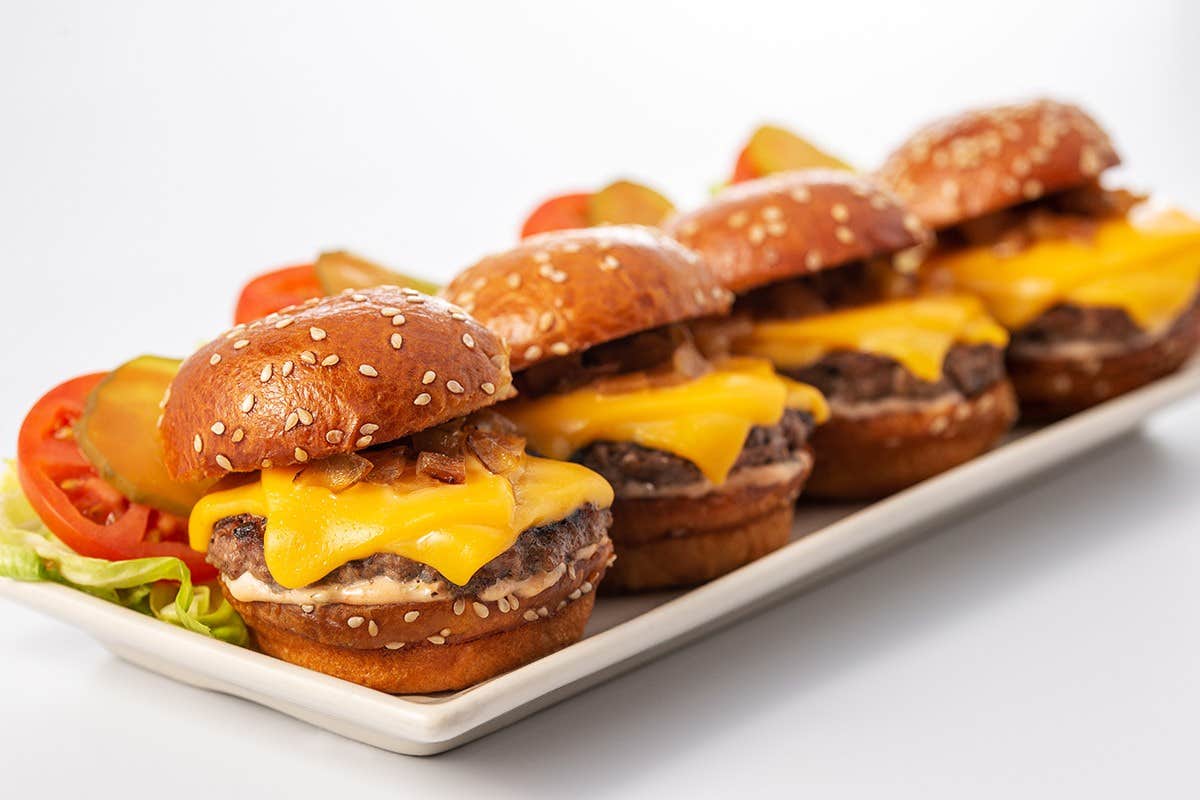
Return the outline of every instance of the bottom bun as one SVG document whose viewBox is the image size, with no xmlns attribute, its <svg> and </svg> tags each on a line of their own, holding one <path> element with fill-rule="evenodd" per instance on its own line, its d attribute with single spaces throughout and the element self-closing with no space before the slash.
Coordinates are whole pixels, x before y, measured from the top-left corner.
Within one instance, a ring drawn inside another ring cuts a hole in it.
<svg viewBox="0 0 1200 800">
<path fill-rule="evenodd" d="M 790 538 L 795 502 L 811 471 L 812 459 L 806 452 L 798 470 L 793 470 L 787 479 L 766 485 L 738 486 L 730 490 L 718 490 L 696 497 L 618 498 L 612 507 L 614 520 L 610 533 L 617 556 L 600 587 L 604 593 L 630 593 L 693 586 L 726 574 L 786 544 Z"/>
<path fill-rule="evenodd" d="M 816 467 L 806 490 L 806 496 L 837 500 L 870 500 L 896 492 L 972 459 L 994 446 L 1016 421 L 1017 409 L 1013 390 L 1009 381 L 1000 381 L 978 396 L 931 403 L 928 407 L 849 418 L 838 414 L 835 406 L 833 416 L 814 432 L 811 442 L 816 455 Z"/>
<path fill-rule="evenodd" d="M 1196 351 L 1200 343 L 1200 314 L 1193 314 L 1194 319 L 1183 320 L 1166 334 L 1138 348 L 1101 358 L 1071 357 L 1012 348 L 1007 359 L 1008 370 L 1020 401 L 1022 418 L 1032 421 L 1049 421 L 1067 416 L 1138 388 L 1178 370 Z"/>
<path fill-rule="evenodd" d="M 465 688 L 533 661 L 578 641 L 591 614 L 595 595 L 591 593 L 582 596 L 551 616 L 507 630 L 458 644 L 418 644 L 398 650 L 362 649 L 324 644 L 277 626 L 261 625 L 254 628 L 254 640 L 263 652 L 286 661 L 378 690 L 395 694 L 424 694 Z"/>
</svg>

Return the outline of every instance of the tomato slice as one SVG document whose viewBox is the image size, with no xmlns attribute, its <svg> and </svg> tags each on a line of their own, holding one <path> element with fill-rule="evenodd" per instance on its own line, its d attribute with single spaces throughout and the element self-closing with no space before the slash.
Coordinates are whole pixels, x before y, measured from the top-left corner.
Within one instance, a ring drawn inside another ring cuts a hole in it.
<svg viewBox="0 0 1200 800">
<path fill-rule="evenodd" d="M 114 560 L 154 556 L 174 556 L 184 560 L 197 582 L 216 578 L 216 570 L 204 561 L 204 555 L 187 546 L 187 519 L 131 502 L 101 477 L 76 444 L 73 427 L 83 411 L 86 398 L 105 376 L 105 372 L 78 377 L 56 387 L 38 401 L 23 422 L 18 435 L 18 477 L 27 499 L 47 527 L 73 550 L 85 556 Z"/>
<path fill-rule="evenodd" d="M 737 183 L 752 180 L 760 177 L 751 162 L 748 145 L 739 153 L 730 182 Z"/>
<path fill-rule="evenodd" d="M 521 231 L 522 238 L 549 231 L 579 228 L 586 228 L 590 226 L 589 204 L 592 193 L 573 193 L 554 197 L 544 202 L 534 210 L 525 222 Z"/>
<path fill-rule="evenodd" d="M 243 323 L 264 317 L 285 307 L 298 304 L 310 299 L 324 296 L 323 291 L 312 263 L 270 271 L 253 279 L 242 289 L 235 312 L 235 323 Z"/>
</svg>

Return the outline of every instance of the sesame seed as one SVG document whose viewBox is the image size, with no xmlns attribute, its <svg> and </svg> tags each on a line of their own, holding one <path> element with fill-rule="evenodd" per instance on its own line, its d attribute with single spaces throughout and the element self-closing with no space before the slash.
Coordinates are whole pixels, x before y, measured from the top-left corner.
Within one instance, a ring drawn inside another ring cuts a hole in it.
<svg viewBox="0 0 1200 800">
<path fill-rule="evenodd" d="M 1043 192 L 1043 187 L 1040 181 L 1032 179 L 1025 182 L 1022 188 L 1022 192 L 1026 198 L 1032 199 L 1040 196 Z"/>
<path fill-rule="evenodd" d="M 387 317 L 393 317 L 402 313 L 400 308 L 389 306 L 387 306 L 380 309 L 380 315 Z"/>
<path fill-rule="evenodd" d="M 231 437 L 231 441 L 235 443 L 241 442 L 245 438 L 245 433 L 243 429 L 239 427 L 234 432 Z"/>
<path fill-rule="evenodd" d="M 478 617 L 482 618 L 486 618 L 489 616 L 490 612 L 489 608 L 484 604 L 479 602 L 473 602 L 472 607 Z"/>
<path fill-rule="evenodd" d="M 553 311 L 544 311 L 539 317 L 538 326 L 541 331 L 546 332 L 553 328 L 557 317 Z"/>
<path fill-rule="evenodd" d="M 509 273 L 506 277 L 506 282 L 509 287 L 513 289 L 516 289 L 520 287 L 522 280 L 521 276 L 517 273 Z"/>
<path fill-rule="evenodd" d="M 284 378 L 290 376 L 294 368 L 294 364 L 291 360 L 287 360 L 282 364 L 281 369 L 281 374 Z"/>
<path fill-rule="evenodd" d="M 782 209 L 775 205 L 769 205 L 762 208 L 760 212 L 763 219 L 768 221 L 781 219 L 783 215 Z"/>
<path fill-rule="evenodd" d="M 379 631 L 378 624 L 373 620 L 368 621 L 368 632 L 370 636 L 374 637 L 378 635 Z"/>
<path fill-rule="evenodd" d="M 332 429 L 327 431 L 324 437 L 327 442 L 331 444 L 338 444 L 344 439 L 344 432 L 338 429 Z"/>
<path fill-rule="evenodd" d="M 420 293 L 416 290 L 410 287 L 405 287 L 400 289 L 400 292 L 407 297 L 411 297 L 418 296 Z"/>
<path fill-rule="evenodd" d="M 729 227 L 735 228 L 739 228 L 745 225 L 749 220 L 749 215 L 747 211 L 742 210 L 733 213 L 727 218 L 726 222 Z"/>
<path fill-rule="evenodd" d="M 507 598 L 509 602 L 510 606 L 513 610 L 518 610 L 520 605 L 518 598 L 514 595 L 508 595 Z"/>
<path fill-rule="evenodd" d="M 542 351 L 540 347 L 536 345 L 531 345 L 525 350 L 524 356 L 526 360 L 536 360 L 542 355 Z"/>
<path fill-rule="evenodd" d="M 312 424 L 314 419 L 313 414 L 304 408 L 298 407 L 295 412 L 297 415 L 301 424 L 307 426 Z"/>
<path fill-rule="evenodd" d="M 221 360 L 221 355 L 218 353 L 213 353 L 209 360 L 209 364 L 214 366 L 218 364 Z"/>
<path fill-rule="evenodd" d="M 241 410 L 245 413 L 249 413 L 253 408 L 255 404 L 255 397 L 251 394 L 246 394 L 242 400 L 240 406 Z"/>
<path fill-rule="evenodd" d="M 428 405 L 431 401 L 431 395 L 428 393 L 420 393 L 414 400 L 414 405 L 421 406 Z"/>
<path fill-rule="evenodd" d="M 433 382 L 436 378 L 436 373 L 432 370 L 426 370 L 422 377 L 421 381 L 423 385 L 427 385 Z"/>
<path fill-rule="evenodd" d="M 393 316 L 391 321 L 393 326 L 400 326 L 406 323 L 406 317 L 402 314 L 397 314 Z"/>
<path fill-rule="evenodd" d="M 550 254 L 544 251 L 541 251 L 534 253 L 533 258 L 534 262 L 539 263 L 548 263 L 551 259 Z"/>
<path fill-rule="evenodd" d="M 807 203 L 811 198 L 811 191 L 806 187 L 797 187 L 790 192 L 790 196 L 793 201 L 800 203 Z"/>
<path fill-rule="evenodd" d="M 446 386 L 449 391 L 454 394 L 460 394 L 464 392 L 464 387 L 457 381 L 452 379 L 447 381 Z"/>
<path fill-rule="evenodd" d="M 356 448 L 363 448 L 367 447 L 371 444 L 373 440 L 373 436 L 362 436 L 356 440 L 355 445 Z"/>
<path fill-rule="evenodd" d="M 401 349 L 403 342 L 403 338 L 401 334 L 397 333 L 393 333 L 390 337 L 389 341 L 392 348 L 397 349 Z"/>
<path fill-rule="evenodd" d="M 240 350 L 244 348 L 249 345 L 249 339 L 240 339 L 233 344 L 233 350 Z"/>
<path fill-rule="evenodd" d="M 567 253 L 577 253 L 581 251 L 582 247 L 578 242 L 569 242 L 562 247 L 563 251 Z"/>
<path fill-rule="evenodd" d="M 848 228 L 844 226 L 838 226 L 835 231 L 835 234 L 838 240 L 845 244 L 853 243 L 855 237 L 852 231 Z"/>
<path fill-rule="evenodd" d="M 379 430 L 379 425 L 372 423 L 366 423 L 361 426 L 359 430 L 360 434 L 367 435 L 371 435 L 375 433 Z"/>
<path fill-rule="evenodd" d="M 787 225 L 783 222 L 771 222 L 766 225 L 766 231 L 768 235 L 775 237 L 781 237 L 787 233 Z"/>
<path fill-rule="evenodd" d="M 315 605 L 309 604 L 301 604 L 301 610 L 305 613 L 312 613 L 315 609 Z"/>
<path fill-rule="evenodd" d="M 299 415 L 293 411 L 286 419 L 284 428 L 285 432 L 290 431 L 296 427 L 299 421 Z"/>
<path fill-rule="evenodd" d="M 230 472 L 233 468 L 229 458 L 222 454 L 218 454 L 215 458 L 216 463 L 223 469 Z"/>
<path fill-rule="evenodd" d="M 475 341 L 470 333 L 464 333 L 461 338 L 464 345 L 469 349 L 474 349 L 475 345 Z"/>
<path fill-rule="evenodd" d="M 931 433 L 938 435 L 944 432 L 949 427 L 949 420 L 943 416 L 937 416 L 931 422 L 929 428 Z"/>
<path fill-rule="evenodd" d="M 420 304 L 425 302 L 425 298 L 420 296 L 414 290 L 413 294 L 406 295 L 406 301 L 411 304 Z"/>
<path fill-rule="evenodd" d="M 320 364 L 325 367 L 334 366 L 340 362 L 340 357 L 336 354 L 330 354 L 321 360 Z"/>
<path fill-rule="evenodd" d="M 270 459 L 263 459 L 261 463 L 261 468 L 265 470 L 273 468 L 273 461 Z"/>
<path fill-rule="evenodd" d="M 533 622 L 539 619 L 537 612 L 533 610 L 528 610 L 523 614 L 523 618 L 527 621 Z"/>
<path fill-rule="evenodd" d="M 358 369 L 361 374 L 368 377 L 378 377 L 378 371 L 372 366 L 368 364 L 361 364 Z"/>
<path fill-rule="evenodd" d="M 696 286 L 693 291 L 693 297 L 696 303 L 700 305 L 704 305 L 706 301 L 706 297 L 702 289 Z"/>
<path fill-rule="evenodd" d="M 347 619 L 347 623 L 348 627 L 356 629 L 362 625 L 365 621 L 364 617 L 360 616 L 353 616 Z"/>
<path fill-rule="evenodd" d="M 201 453 L 203 449 L 203 442 L 200 434 L 196 433 L 194 437 L 193 442 L 193 448 L 196 453 Z"/>
<path fill-rule="evenodd" d="M 549 349 L 552 354 L 559 356 L 566 356 L 570 351 L 570 347 L 567 342 L 559 341 L 550 345 Z"/>
<path fill-rule="evenodd" d="M 913 233 L 919 233 L 923 230 L 921 221 L 916 215 L 910 212 L 905 214 L 903 221 L 904 227 Z"/>
<path fill-rule="evenodd" d="M 748 234 L 748 238 L 751 243 L 756 245 L 762 243 L 765 238 L 765 230 L 763 226 L 759 224 L 754 224 L 749 229 Z"/>
<path fill-rule="evenodd" d="M 318 363 L 315 354 L 311 351 L 302 351 L 299 356 L 300 360 L 311 365 Z"/>
<path fill-rule="evenodd" d="M 269 363 L 262 368 L 259 378 L 261 383 L 266 383 L 270 380 L 272 373 L 272 367 Z"/>
<path fill-rule="evenodd" d="M 275 324 L 275 329 L 281 329 L 285 328 L 289 326 L 294 323 L 294 318 L 290 317 L 285 317 L 278 320 Z"/>
<path fill-rule="evenodd" d="M 406 612 L 403 618 L 405 622 L 410 623 L 416 621 L 420 615 L 420 611 L 410 611 Z"/>
<path fill-rule="evenodd" d="M 293 453 L 295 460 L 302 463 L 307 461 L 309 457 L 307 451 L 302 448 L 296 447 Z"/>
<path fill-rule="evenodd" d="M 539 617 L 544 618 L 548 617 L 550 613 L 548 608 L 546 606 L 542 606 L 537 609 L 537 613 Z"/>
<path fill-rule="evenodd" d="M 444 637 L 449 637 L 451 634 L 451 629 L 447 628 L 443 628 L 440 632 L 439 636 L 440 635 Z"/>
<path fill-rule="evenodd" d="M 224 423 L 220 421 L 216 421 L 210 428 L 212 433 L 219 436 L 224 434 L 226 429 Z"/>
<path fill-rule="evenodd" d="M 584 580 L 581 585 L 580 588 L 583 594 L 590 593 L 594 588 L 593 584 L 589 581 Z"/>
<path fill-rule="evenodd" d="M 446 639 L 442 636 L 438 635 L 427 637 L 427 641 L 431 643 L 436 645 L 440 645 L 445 644 Z"/>
<path fill-rule="evenodd" d="M 465 599 L 460 597 L 456 599 L 452 607 L 453 613 L 457 616 L 461 616 L 465 610 Z"/>
<path fill-rule="evenodd" d="M 485 382 L 481 384 L 481 388 L 485 394 L 489 395 L 493 395 L 495 391 L 495 385 L 490 382 Z"/>
<path fill-rule="evenodd" d="M 353 294 L 352 299 L 357 302 L 364 302 L 368 299 L 366 295 L 360 294 Z"/>
<path fill-rule="evenodd" d="M 571 600 L 578 600 L 582 595 L 581 590 L 577 588 L 568 594 L 568 598 Z"/>
<path fill-rule="evenodd" d="M 821 254 L 815 251 L 810 251 L 805 258 L 805 266 L 810 270 L 817 270 L 821 268 L 823 262 L 823 258 Z"/>
<path fill-rule="evenodd" d="M 844 204 L 838 203 L 831 207 L 831 214 L 834 220 L 841 222 L 846 222 L 849 218 L 849 213 L 848 209 Z"/>
<path fill-rule="evenodd" d="M 309 332 L 310 336 L 313 341 L 319 341 L 324 340 L 327 336 L 326 331 L 318 327 L 310 327 Z"/>
<path fill-rule="evenodd" d="M 511 609 L 511 607 L 507 598 L 508 597 L 501 597 L 497 602 L 499 610 L 503 613 L 508 613 Z"/>
<path fill-rule="evenodd" d="M 614 256 L 610 254 L 604 256 L 602 263 L 602 267 L 611 270 L 617 269 L 621 266 L 619 260 Z"/>
<path fill-rule="evenodd" d="M 391 650 L 396 650 L 400 649 L 404 647 L 404 642 L 390 642 L 385 645 L 386 649 Z"/>
</svg>

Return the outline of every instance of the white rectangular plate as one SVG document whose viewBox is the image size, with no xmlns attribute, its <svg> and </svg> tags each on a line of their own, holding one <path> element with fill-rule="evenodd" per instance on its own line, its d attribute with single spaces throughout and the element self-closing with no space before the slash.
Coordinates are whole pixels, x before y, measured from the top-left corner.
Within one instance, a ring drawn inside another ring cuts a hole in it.
<svg viewBox="0 0 1200 800">
<path fill-rule="evenodd" d="M 1200 388 L 1200 362 L 1185 371 L 1081 414 L 1040 429 L 1021 431 L 993 452 L 885 500 L 864 506 L 800 506 L 791 544 L 731 574 L 688 592 L 629 598 L 600 597 L 584 640 L 527 666 L 461 692 L 429 697 L 386 695 L 253 652 L 201 637 L 59 585 L 22 583 L 0 579 L 0 594 L 84 629 L 119 656 L 177 680 L 248 699 L 345 736 L 395 752 L 418 755 L 439 753 L 491 732 L 707 633 L 892 547 L 936 521 L 1136 427 L 1154 410 Z"/>
</svg>

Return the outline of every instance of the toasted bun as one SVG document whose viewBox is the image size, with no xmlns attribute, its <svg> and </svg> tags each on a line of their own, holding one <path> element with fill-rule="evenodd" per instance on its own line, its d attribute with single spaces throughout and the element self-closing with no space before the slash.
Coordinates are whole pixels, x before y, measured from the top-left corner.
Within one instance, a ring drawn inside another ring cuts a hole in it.
<svg viewBox="0 0 1200 800">
<path fill-rule="evenodd" d="M 509 342 L 514 370 L 667 324 L 726 312 L 733 300 L 695 254 L 654 229 L 637 226 L 612 226 L 547 233 L 531 237 L 509 251 L 487 257 L 455 277 L 442 294 L 472 313 Z"/>
<path fill-rule="evenodd" d="M 1075 106 L 1045 99 L 1022 104 L 969 111 L 934 123 L 918 131 L 887 159 L 877 174 L 926 224 L 940 228 L 1094 180 L 1102 171 L 1121 162 L 1107 135 L 1087 113 Z"/>
<path fill-rule="evenodd" d="M 389 693 L 426 693 L 461 689 L 533 661 L 581 639 L 596 596 L 592 590 L 603 578 L 613 550 L 606 539 L 591 557 L 574 565 L 559 581 L 534 597 L 519 600 L 517 606 L 485 603 L 487 616 L 481 616 L 473 601 L 361 606 L 338 604 L 320 606 L 308 614 L 297 606 L 274 603 L 237 601 L 225 589 L 225 596 L 250 627 L 258 647 L 268 654 L 296 664 Z"/>
<path fill-rule="evenodd" d="M 701 497 L 618 498 L 612 507 L 614 520 L 610 533 L 618 556 L 603 585 L 604 593 L 637 592 L 697 585 L 727 573 L 785 545 L 790 537 L 795 501 L 812 469 L 812 458 L 806 456 L 802 470 L 790 479 L 768 486 L 745 486 L 732 490 L 717 490 Z"/>
<path fill-rule="evenodd" d="M 303 462 L 401 438 L 490 405 L 513 394 L 506 347 L 498 337 L 454 305 L 405 288 L 381 287 L 312 301 L 236 328 L 199 349 L 183 363 L 165 398 L 161 427 L 168 470 L 180 480 Z"/>
<path fill-rule="evenodd" d="M 931 402 L 927 408 L 900 412 L 887 412 L 865 418 L 839 416 L 835 408 L 832 418 L 816 429 L 811 441 L 818 462 L 806 490 L 807 496 L 838 500 L 863 500 L 879 498 L 908 487 L 972 459 L 990 449 L 1011 427 L 1018 416 L 1012 385 L 1005 379 L 977 396 L 948 404 Z"/>
<path fill-rule="evenodd" d="M 1033 421 L 1049 421 L 1075 413 L 1138 388 L 1176 371 L 1194 355 L 1200 346 L 1200 313 L 1195 313 L 1187 325 L 1177 325 L 1166 335 L 1142 347 L 1119 354 L 1097 359 L 1035 354 L 1009 348 L 1007 368 L 1020 402 L 1022 419 Z"/>
<path fill-rule="evenodd" d="M 667 231 L 702 255 L 726 287 L 738 292 L 876 256 L 894 253 L 929 241 L 930 234 L 916 217 L 908 213 L 894 196 L 867 177 L 837 170 L 803 170 L 779 174 L 730 186 L 701 208 L 675 217 L 667 225 Z"/>
</svg>

